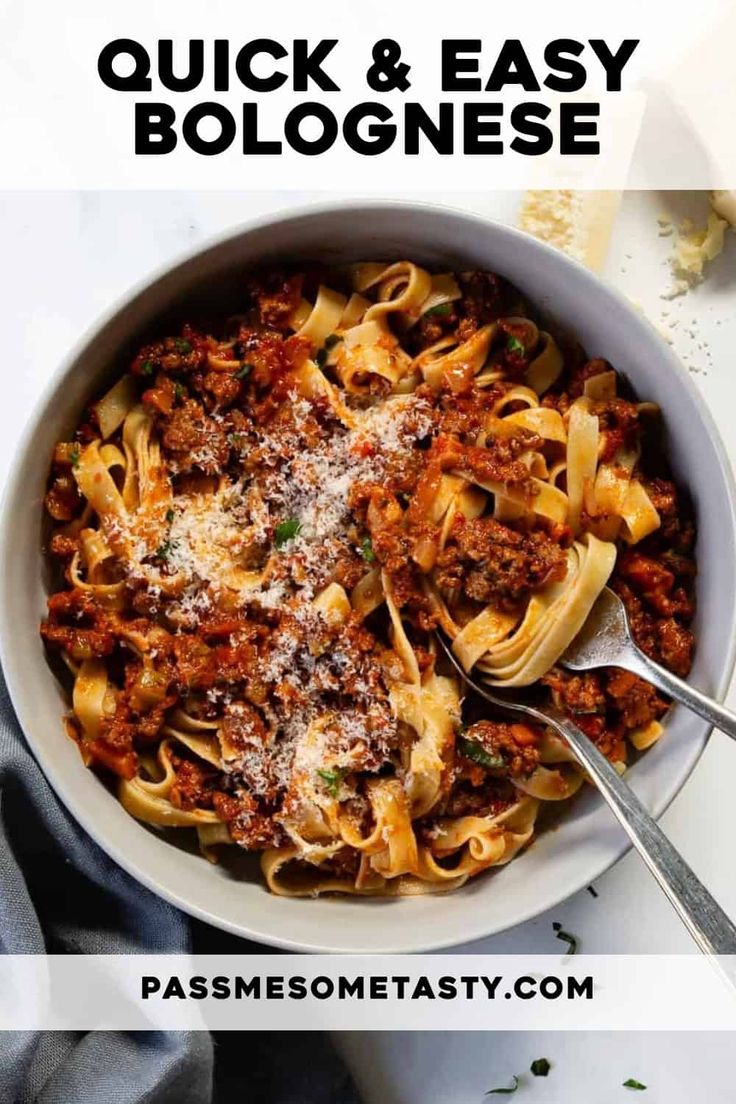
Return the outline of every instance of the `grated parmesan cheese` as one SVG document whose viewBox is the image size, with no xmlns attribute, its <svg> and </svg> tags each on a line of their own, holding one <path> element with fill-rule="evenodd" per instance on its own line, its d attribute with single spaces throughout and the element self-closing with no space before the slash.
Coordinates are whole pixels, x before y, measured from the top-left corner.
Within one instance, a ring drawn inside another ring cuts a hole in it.
<svg viewBox="0 0 736 1104">
<path fill-rule="evenodd" d="M 311 793 L 316 800 L 334 797 L 318 772 L 335 771 L 333 790 L 344 795 L 344 776 L 356 769 L 378 770 L 396 740 L 396 725 L 377 658 L 345 643 L 313 603 L 346 547 L 357 547 L 360 536 L 348 502 L 355 482 L 380 482 L 392 460 L 410 452 L 433 428 L 432 407 L 423 398 L 408 394 L 354 412 L 354 428 L 317 421 L 310 401 L 294 397 L 274 427 L 253 429 L 252 472 L 228 483 L 224 478 L 214 493 L 175 494 L 163 520 L 160 506 L 132 514 L 127 533 L 115 519 L 117 546 L 127 548 L 125 567 L 134 584 L 145 589 L 149 598 L 165 604 L 165 613 L 178 632 L 191 631 L 217 610 L 255 609 L 271 616 L 270 631 L 259 652 L 258 678 L 269 690 L 258 707 L 270 734 L 264 745 L 262 728 L 252 723 L 251 706 L 235 699 L 231 688 L 216 687 L 205 694 L 206 702 L 222 716 L 223 765 L 235 786 L 267 801 L 276 788 L 294 802 Z M 276 546 L 273 538 L 284 521 L 296 522 L 293 535 Z"/>
</svg>

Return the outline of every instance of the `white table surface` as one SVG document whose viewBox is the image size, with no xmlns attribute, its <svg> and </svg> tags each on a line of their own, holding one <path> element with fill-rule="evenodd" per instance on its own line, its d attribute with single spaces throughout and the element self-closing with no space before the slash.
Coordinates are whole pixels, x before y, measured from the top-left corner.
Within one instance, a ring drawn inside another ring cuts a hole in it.
<svg viewBox="0 0 736 1104">
<path fill-rule="evenodd" d="M 262 212 L 329 197 L 295 193 L 6 193 L 0 205 L 0 229 L 3 246 L 2 297 L 5 313 L 4 393 L 0 409 L 0 479 L 4 480 L 21 428 L 47 377 L 82 331 L 135 281 L 197 242 Z M 369 1104 L 479 1104 L 486 1089 L 507 1082 L 511 1074 L 528 1069 L 531 1059 L 544 1055 L 554 1063 L 547 1080 L 530 1078 L 514 1099 L 558 1104 L 606 1104 L 635 1096 L 647 1104 L 736 1101 L 736 1075 L 732 1071 L 733 1039 L 727 1035 L 561 1034 L 444 1034 L 438 1035 L 343 1035 L 338 1039 Z M 668 283 L 665 258 L 672 240 L 659 237 L 656 217 L 665 206 L 696 216 L 704 210 L 702 196 L 628 194 L 624 199 L 605 275 L 638 302 L 653 321 L 677 322 L 671 331 L 674 347 L 689 367 L 716 419 L 732 460 L 736 460 L 735 400 L 736 298 L 736 235 L 730 234 L 724 254 L 712 265 L 706 282 L 683 298 L 668 303 L 660 298 Z M 637 858 L 629 854 L 596 884 L 598 899 L 584 891 L 555 910 L 508 933 L 467 946 L 482 952 L 558 951 L 550 925 L 556 919 L 580 938 L 582 950 L 599 953 L 690 952 L 690 941 Z M 733 856 L 733 818 L 736 747 L 716 732 L 690 781 L 663 819 L 665 829 L 727 911 L 736 916 L 736 867 Z M 513 222 L 519 196 L 491 192 L 442 196 L 444 201 Z M 633 1094 L 620 1084 L 631 1075 L 648 1084 L 647 1093 Z"/>
</svg>

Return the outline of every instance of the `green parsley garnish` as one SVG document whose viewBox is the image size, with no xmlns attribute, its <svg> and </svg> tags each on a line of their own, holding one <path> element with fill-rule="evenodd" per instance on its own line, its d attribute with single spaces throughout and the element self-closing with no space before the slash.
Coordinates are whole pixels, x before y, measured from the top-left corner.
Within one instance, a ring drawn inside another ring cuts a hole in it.
<svg viewBox="0 0 736 1104">
<path fill-rule="evenodd" d="M 333 333 L 326 337 L 324 343 L 324 347 L 328 350 L 332 349 L 336 344 L 343 340 L 339 335 Z"/>
<path fill-rule="evenodd" d="M 142 375 L 147 376 L 151 376 L 154 372 L 154 364 L 150 359 L 146 359 L 141 365 L 140 370 Z"/>
<path fill-rule="evenodd" d="M 227 435 L 227 442 L 232 446 L 238 448 L 242 446 L 246 439 L 243 433 L 234 432 Z"/>
<path fill-rule="evenodd" d="M 181 384 L 177 382 L 174 386 L 174 394 L 176 400 L 181 400 L 184 396 L 184 388 Z"/>
<path fill-rule="evenodd" d="M 181 339 L 177 338 L 175 341 L 175 347 L 178 352 L 183 354 L 187 354 L 192 352 L 192 346 L 190 342 L 185 339 Z"/>
<path fill-rule="evenodd" d="M 646 1086 L 644 1084 L 633 1078 L 630 1078 L 623 1082 L 623 1087 L 635 1090 L 641 1091 L 646 1090 Z"/>
<path fill-rule="evenodd" d="M 501 1087 L 488 1090 L 484 1095 L 492 1095 L 496 1094 L 503 1095 L 509 1095 L 515 1093 L 519 1086 L 519 1078 L 515 1075 L 513 1075 L 513 1085 L 509 1087 Z"/>
<path fill-rule="evenodd" d="M 513 335 L 508 337 L 507 346 L 507 351 L 514 353 L 519 353 L 524 354 L 525 348 L 522 342 Z"/>
<path fill-rule="evenodd" d="M 172 507 L 166 510 L 165 518 L 166 522 L 170 524 L 173 522 L 175 516 L 175 512 Z"/>
<path fill-rule="evenodd" d="M 554 922 L 552 926 L 556 934 L 557 938 L 565 942 L 569 945 L 569 954 L 573 955 L 577 952 L 578 944 L 577 938 L 564 930 L 559 922 Z"/>
<path fill-rule="evenodd" d="M 488 769 L 498 769 L 503 768 L 506 764 L 504 757 L 500 755 L 492 755 L 479 743 L 461 736 L 457 740 L 458 749 L 464 757 Z"/>
<path fill-rule="evenodd" d="M 337 797 L 339 789 L 346 772 L 340 769 L 330 770 L 322 769 L 318 769 L 317 773 L 325 783 L 328 793 L 333 797 Z"/>
<path fill-rule="evenodd" d="M 235 374 L 236 379 L 242 380 L 248 377 L 253 368 L 253 365 L 247 362 L 244 362 L 239 369 Z"/>
<path fill-rule="evenodd" d="M 68 456 L 70 464 L 74 468 L 78 465 L 80 458 L 80 450 L 79 446 L 75 444 L 69 452 Z"/>
<path fill-rule="evenodd" d="M 544 1058 L 540 1058 L 532 1061 L 530 1068 L 531 1073 L 535 1076 L 546 1077 L 550 1071 L 551 1065 L 548 1059 Z"/>
<path fill-rule="evenodd" d="M 318 367 L 322 368 L 325 366 L 327 359 L 327 350 L 324 346 L 317 351 L 315 357 L 315 361 Z"/>
<path fill-rule="evenodd" d="M 157 549 L 155 554 L 157 558 L 166 560 L 171 552 L 171 542 L 167 540 Z"/>
<path fill-rule="evenodd" d="M 441 303 L 424 312 L 426 316 L 449 316 L 451 313 L 453 308 L 451 303 Z"/>
<path fill-rule="evenodd" d="M 367 537 L 362 542 L 359 550 L 361 555 L 365 561 L 371 563 L 377 559 L 373 548 L 371 539 Z"/>
<path fill-rule="evenodd" d="M 278 524 L 275 530 L 274 541 L 276 547 L 280 549 L 286 543 L 298 535 L 301 525 L 298 519 L 294 518 L 290 518 Z"/>
</svg>

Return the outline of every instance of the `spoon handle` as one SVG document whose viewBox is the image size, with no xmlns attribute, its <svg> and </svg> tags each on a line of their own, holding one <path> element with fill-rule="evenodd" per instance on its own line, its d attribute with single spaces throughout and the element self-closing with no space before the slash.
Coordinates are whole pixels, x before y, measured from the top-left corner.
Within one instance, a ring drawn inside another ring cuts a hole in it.
<svg viewBox="0 0 736 1104">
<path fill-rule="evenodd" d="M 694 687 L 652 660 L 637 648 L 630 657 L 617 661 L 619 665 L 646 679 L 660 690 L 709 722 L 732 738 L 736 740 L 736 714 L 729 710 Z"/>
<path fill-rule="evenodd" d="M 707 955 L 736 955 L 736 927 L 677 851 L 628 785 L 590 740 L 567 718 L 555 712 L 543 710 L 550 722 L 566 740 L 599 789 L 607 803 L 701 950 Z"/>
</svg>

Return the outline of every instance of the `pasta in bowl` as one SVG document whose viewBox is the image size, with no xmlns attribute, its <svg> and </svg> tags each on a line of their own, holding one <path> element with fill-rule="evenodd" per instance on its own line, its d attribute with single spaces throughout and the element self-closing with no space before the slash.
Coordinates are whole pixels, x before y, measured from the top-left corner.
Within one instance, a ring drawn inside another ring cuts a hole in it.
<svg viewBox="0 0 736 1104">
<path fill-rule="evenodd" d="M 554 699 L 623 771 L 631 748 L 642 751 L 658 740 L 667 703 L 644 681 L 617 669 L 570 677 L 557 664 L 606 583 L 623 597 L 639 646 L 682 676 L 691 665 L 695 527 L 658 447 L 659 409 L 629 392 L 607 360 L 588 358 L 577 342 L 543 327 L 532 307 L 506 279 L 484 270 L 447 270 L 403 260 L 324 267 L 265 268 L 244 280 L 238 314 L 203 325 L 194 321 L 146 342 L 55 455 L 45 505 L 55 524 L 49 550 L 63 570 L 63 586 L 51 596 L 41 635 L 68 665 L 74 685 L 66 728 L 87 763 L 113 779 L 122 806 L 152 826 L 195 829 L 202 852 L 213 860 L 227 844 L 259 852 L 265 882 L 276 895 L 416 895 L 456 889 L 487 868 L 506 864 L 532 841 L 541 806 L 571 797 L 584 781 L 564 743 L 545 729 L 481 716 L 437 657 L 432 632 L 441 626 L 466 671 L 476 666 L 492 684 L 510 688 L 537 685 Z"/>
</svg>

